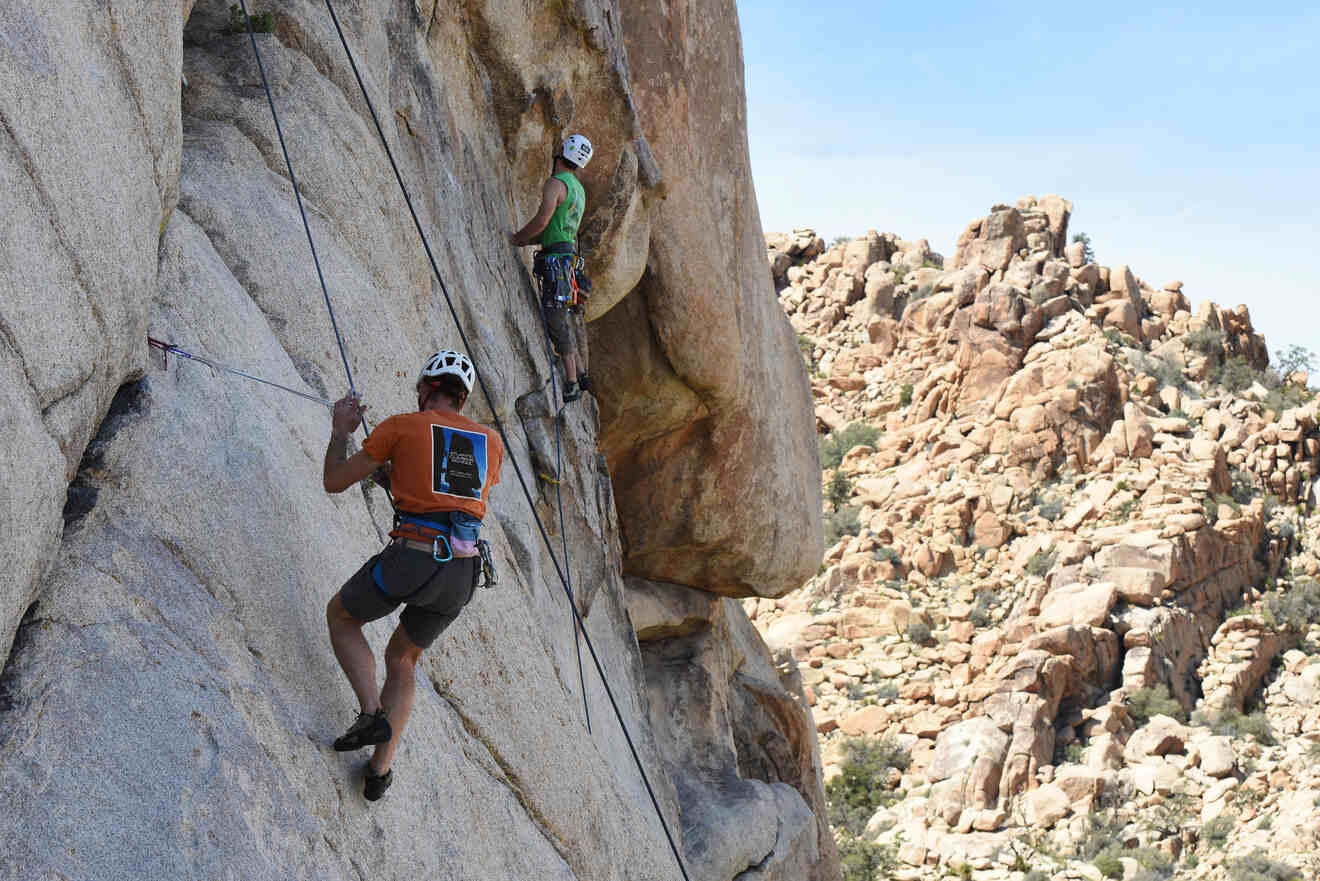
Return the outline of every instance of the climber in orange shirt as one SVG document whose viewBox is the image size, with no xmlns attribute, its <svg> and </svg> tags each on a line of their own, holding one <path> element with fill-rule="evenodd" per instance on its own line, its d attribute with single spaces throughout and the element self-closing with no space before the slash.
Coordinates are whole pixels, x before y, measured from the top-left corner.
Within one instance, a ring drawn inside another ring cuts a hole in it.
<svg viewBox="0 0 1320 881">
<path fill-rule="evenodd" d="M 332 433 L 325 457 L 322 481 L 327 492 L 340 493 L 389 464 L 388 482 L 397 508 L 391 543 L 364 563 L 327 604 L 329 635 L 337 659 L 360 703 L 357 720 L 334 744 L 336 750 L 349 751 L 372 745 L 377 746 L 366 768 L 364 795 L 371 802 L 380 798 L 392 782 L 391 760 L 412 709 L 415 667 L 421 655 L 471 600 L 480 572 L 479 531 L 491 488 L 498 482 L 504 451 L 498 433 L 459 414 L 475 382 L 475 371 L 468 357 L 455 351 L 441 351 L 429 358 L 416 383 L 418 412 L 391 416 L 375 428 L 357 453 L 346 458 L 347 440 L 360 423 L 364 408 L 354 395 L 336 401 L 332 416 Z M 363 624 L 386 616 L 401 604 L 406 604 L 385 651 L 386 678 L 383 689 L 377 692 L 374 655 L 362 632 Z"/>
</svg>

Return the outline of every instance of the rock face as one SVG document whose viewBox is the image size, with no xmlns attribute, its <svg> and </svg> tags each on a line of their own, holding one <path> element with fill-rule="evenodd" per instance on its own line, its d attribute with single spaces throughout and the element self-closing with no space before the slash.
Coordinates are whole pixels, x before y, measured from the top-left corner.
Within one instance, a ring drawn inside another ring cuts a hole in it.
<svg viewBox="0 0 1320 881">
<path fill-rule="evenodd" d="M 710 383 L 681 366 L 675 393 L 702 400 L 666 425 L 700 441 L 662 457 L 640 386 L 607 382 L 635 358 L 600 347 L 599 377 L 612 391 L 603 422 L 590 399 L 564 411 L 561 528 L 550 483 L 533 483 L 530 508 L 509 466 L 484 526 L 502 573 L 423 658 L 414 710 L 386 799 L 370 807 L 360 797 L 360 759 L 329 749 L 356 710 L 326 641 L 323 604 L 389 531 L 389 500 L 375 487 L 327 497 L 317 479 L 328 428 L 324 409 L 268 388 L 146 356 L 145 333 L 319 396 L 338 397 L 347 385 L 247 35 L 231 33 L 229 3 L 152 1 L 130 7 L 11 4 L 0 10 L 0 109 L 3 181 L 12 209 L 0 249 L 0 381 L 10 428 L 0 441 L 2 550 L 9 575 L 0 591 L 0 786 L 3 877 L 292 877 L 676 878 L 679 873 L 601 681 L 584 649 L 588 734 L 569 611 L 532 510 L 566 538 L 578 605 L 661 808 L 694 879 L 837 879 L 838 865 L 822 812 L 819 753 L 794 672 L 781 675 L 740 607 L 716 593 L 781 592 L 816 566 L 820 520 L 799 486 L 815 465 L 808 391 L 791 333 L 771 298 L 742 317 L 750 367 Z M 725 288 L 763 291 L 759 222 L 749 199 L 686 218 L 678 200 L 660 209 L 661 168 L 686 177 L 693 191 L 748 174 L 744 147 L 714 166 L 693 165 L 682 134 L 653 143 L 627 58 L 646 58 L 657 12 L 593 0 L 525 15 L 482 4 L 455 16 L 433 2 L 352 5 L 339 11 L 494 404 L 472 400 L 473 418 L 502 422 L 527 479 L 555 461 L 544 343 L 525 266 L 506 237 L 530 212 L 551 148 L 568 129 L 587 130 L 598 149 L 585 181 L 592 209 L 583 228 L 599 296 L 592 307 L 625 338 L 663 327 L 664 357 L 682 366 L 709 342 L 629 305 L 653 301 L 689 319 L 708 307 L 673 273 L 645 271 L 656 229 L 678 242 L 726 242 Z M 272 5 L 274 33 L 257 35 L 354 378 L 376 416 L 411 409 L 413 372 L 431 350 L 462 346 L 323 5 L 304 1 Z M 668 577 L 680 599 L 652 605 L 638 648 L 626 568 Z M 713 692 L 690 702 L 670 654 L 698 640 Z M 671 68 L 682 90 L 709 73 L 742 106 L 736 51 L 716 66 Z M 651 509 L 645 471 L 692 474 L 692 485 Z M 715 21 L 737 36 L 732 4 L 692 4 L 674 22 Z M 692 528 L 730 549 L 671 570 L 645 561 L 693 556 Z M 755 469 L 762 494 L 729 511 L 737 483 Z M 366 631 L 378 655 L 391 628 L 378 622 Z M 769 533 L 782 537 L 774 553 L 751 558 Z M 755 272 L 742 279 L 749 241 L 757 244 Z M 795 462 L 781 475 L 755 456 Z M 655 54 L 645 76 L 664 73 Z"/>
<path fill-rule="evenodd" d="M 1246 308 L 1192 307 L 1178 284 L 1155 290 L 1126 265 L 1102 266 L 1065 241 L 1071 204 L 1051 195 L 998 206 L 969 226 L 948 266 L 923 243 L 876 231 L 828 246 L 810 230 L 766 234 L 767 264 L 809 367 L 823 455 L 822 491 L 830 544 L 823 569 L 796 594 L 743 601 L 767 642 L 798 660 L 829 774 L 838 771 L 849 738 L 885 739 L 885 753 L 908 753 L 871 779 L 898 803 L 874 812 L 864 837 L 909 865 L 911 878 L 971 868 L 984 880 L 1018 877 L 1025 854 L 1049 849 L 1074 863 L 1029 865 L 1060 877 L 1100 877 L 1079 850 L 1097 820 L 1113 823 L 1124 860 L 1137 841 L 1180 859 L 1195 845 L 1202 872 L 1179 864 L 1179 877 L 1221 877 L 1224 860 L 1197 843 L 1196 825 L 1228 809 L 1251 827 L 1233 833 L 1232 860 L 1270 842 L 1269 823 L 1305 799 L 1273 795 L 1276 788 L 1314 796 L 1315 774 L 1300 770 L 1320 729 L 1314 660 L 1320 592 L 1320 516 L 1315 509 L 1320 462 L 1320 398 L 1301 381 L 1273 373 Z M 1289 835 L 1290 860 L 1316 850 L 1295 828 Z"/>
<path fill-rule="evenodd" d="M 821 548 L 814 515 L 818 461 L 812 434 L 810 389 L 799 366 L 794 336 L 776 303 L 764 267 L 764 247 L 749 169 L 737 10 L 733 0 L 683 0 L 669 5 L 633 3 L 623 18 L 635 99 L 643 128 L 664 169 L 663 196 L 652 214 L 646 272 L 621 304 L 592 325 L 593 356 L 601 371 L 602 445 L 610 459 L 624 528 L 626 570 L 644 578 L 697 586 L 731 596 L 778 596 L 799 585 L 818 565 Z M 719 244 L 711 248 L 710 233 L 719 229 Z"/>
</svg>

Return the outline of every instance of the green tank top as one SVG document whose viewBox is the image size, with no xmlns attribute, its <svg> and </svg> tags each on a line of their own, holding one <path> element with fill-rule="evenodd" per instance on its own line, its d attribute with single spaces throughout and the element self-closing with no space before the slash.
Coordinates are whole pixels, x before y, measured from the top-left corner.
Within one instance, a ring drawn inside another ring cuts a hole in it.
<svg viewBox="0 0 1320 881">
<path fill-rule="evenodd" d="M 539 243 L 543 247 L 566 242 L 576 245 L 577 232 L 582 219 L 585 206 L 585 193 L 581 184 L 571 172 L 559 172 L 552 177 L 562 182 L 567 190 L 567 196 L 557 207 L 540 238 Z"/>
</svg>

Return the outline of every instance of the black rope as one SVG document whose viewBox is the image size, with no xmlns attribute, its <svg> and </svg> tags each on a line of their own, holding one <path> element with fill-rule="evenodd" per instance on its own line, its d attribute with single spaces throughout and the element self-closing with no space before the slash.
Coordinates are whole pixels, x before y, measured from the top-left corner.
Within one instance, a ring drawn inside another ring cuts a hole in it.
<svg viewBox="0 0 1320 881">
<path fill-rule="evenodd" d="M 612 708 L 618 720 L 630 751 L 683 878 L 690 881 L 680 853 L 657 799 L 624 718 L 607 679 L 604 668 L 573 600 L 571 588 L 555 554 L 549 535 L 538 513 L 522 469 L 510 450 L 510 459 L 521 487 L 569 600 L 570 608 L 597 670 Z M 457 331 L 471 359 L 473 352 L 435 259 L 433 251 L 419 218 L 346 38 L 331 0 L 326 0 L 327 8 L 394 173 Z M 509 449 L 508 438 L 480 371 L 476 370 L 476 377 L 496 427 L 505 445 Z"/>
<path fill-rule="evenodd" d="M 571 568 L 566 537 L 566 522 L 563 510 L 562 491 L 563 473 L 561 431 L 562 409 L 555 406 L 558 393 L 557 377 L 543 296 L 538 296 L 538 305 L 546 342 L 546 349 L 550 372 L 551 394 L 549 405 L 555 409 L 555 429 L 556 473 L 555 488 L 560 524 L 565 570 L 569 577 L 567 588 L 570 603 L 576 604 L 571 579 Z M 588 732 L 591 733 L 590 711 L 586 693 L 581 654 L 579 629 L 576 622 L 572 620 L 575 649 L 578 666 L 580 689 L 584 706 L 584 715 Z"/>
<path fill-rule="evenodd" d="M 247 30 L 277 134 L 310 248 L 317 275 L 327 308 L 352 393 L 356 394 L 355 384 L 346 354 L 343 340 L 338 327 L 308 220 L 285 141 L 280 123 L 255 37 L 245 0 L 239 0 L 246 24 Z"/>
</svg>

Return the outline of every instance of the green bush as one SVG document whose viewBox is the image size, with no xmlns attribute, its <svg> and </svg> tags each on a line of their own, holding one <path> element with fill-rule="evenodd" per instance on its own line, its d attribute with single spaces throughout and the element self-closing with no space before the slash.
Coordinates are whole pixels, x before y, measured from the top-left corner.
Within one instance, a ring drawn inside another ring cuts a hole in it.
<svg viewBox="0 0 1320 881">
<path fill-rule="evenodd" d="M 227 32 L 231 34 L 247 34 L 248 28 L 242 10 L 238 4 L 232 4 L 229 9 L 230 15 Z M 267 12 L 250 14 L 251 25 L 253 33 L 272 33 L 274 29 L 273 13 Z"/>
<path fill-rule="evenodd" d="M 1219 367 L 1211 372 L 1210 378 L 1211 382 L 1222 387 L 1228 392 L 1236 394 L 1246 390 L 1254 383 L 1265 378 L 1262 371 L 1258 371 L 1251 367 L 1243 356 L 1235 356 L 1228 359 Z"/>
<path fill-rule="evenodd" d="M 826 496 L 831 505 L 837 510 L 844 506 L 851 496 L 853 491 L 853 482 L 841 471 L 835 471 L 828 485 Z"/>
<path fill-rule="evenodd" d="M 1270 723 L 1263 712 L 1246 714 L 1227 707 L 1211 719 L 1199 713 L 1193 717 L 1193 723 L 1211 726 L 1215 734 L 1228 736 L 1234 739 L 1249 736 L 1266 746 L 1272 745 L 1276 743 Z"/>
<path fill-rule="evenodd" d="M 832 239 L 831 246 L 836 246 L 850 242 L 853 237 L 846 235 L 839 235 Z"/>
<path fill-rule="evenodd" d="M 910 619 L 906 632 L 906 637 L 908 641 L 916 645 L 923 645 L 930 641 L 932 635 L 932 631 L 930 626 L 923 617 L 915 615 Z"/>
<path fill-rule="evenodd" d="M 1260 491 L 1255 475 L 1251 472 L 1244 469 L 1234 468 L 1231 473 L 1231 483 L 1230 494 L 1234 501 L 1240 504 L 1249 504 Z"/>
<path fill-rule="evenodd" d="M 1302 875 L 1300 871 L 1287 864 L 1269 859 L 1260 848 L 1248 856 L 1229 861 L 1228 868 L 1230 881 L 1300 881 Z"/>
<path fill-rule="evenodd" d="M 820 442 L 820 453 L 822 468 L 833 469 L 839 466 L 844 455 L 856 446 L 872 446 L 880 435 L 880 430 L 860 422 L 854 422 L 822 438 Z"/>
<path fill-rule="evenodd" d="M 1271 626 L 1289 629 L 1295 633 L 1305 634 L 1313 622 L 1320 621 L 1320 584 L 1310 579 L 1299 579 L 1288 590 L 1268 593 L 1264 600 L 1263 616 Z"/>
<path fill-rule="evenodd" d="M 905 265 L 899 264 L 895 264 L 891 266 L 891 271 L 895 278 L 895 284 L 902 284 L 909 270 Z"/>
<path fill-rule="evenodd" d="M 891 547 L 883 546 L 872 551 L 872 556 L 876 561 L 887 562 L 897 564 L 901 562 L 901 556 Z"/>
<path fill-rule="evenodd" d="M 1100 872 L 1103 877 L 1111 879 L 1121 879 L 1124 875 L 1124 867 L 1117 857 L 1109 854 L 1103 854 L 1095 859 L 1093 865 Z"/>
<path fill-rule="evenodd" d="M 993 624 L 992 611 L 997 603 L 997 598 L 993 590 L 983 589 L 976 593 L 974 602 L 970 617 L 971 622 L 979 628 L 986 628 Z"/>
<path fill-rule="evenodd" d="M 1207 326 L 1199 329 L 1187 335 L 1185 341 L 1189 347 L 1204 356 L 1213 357 L 1222 355 L 1223 351 L 1225 336 L 1222 330 L 1216 329 Z"/>
<path fill-rule="evenodd" d="M 1169 386 L 1185 391 L 1190 385 L 1180 366 L 1170 359 L 1159 357 L 1148 357 L 1143 354 L 1137 353 L 1132 358 L 1133 367 L 1139 371 L 1156 379 L 1160 387 Z"/>
<path fill-rule="evenodd" d="M 874 696 L 877 700 L 884 701 L 892 701 L 898 699 L 900 691 L 897 685 L 892 682 L 886 681 L 876 689 Z"/>
<path fill-rule="evenodd" d="M 841 834 L 835 837 L 844 881 L 879 881 L 893 877 L 893 872 L 898 868 L 897 847 L 893 845 L 881 845 L 847 834 Z"/>
<path fill-rule="evenodd" d="M 1044 519 L 1052 523 L 1054 522 L 1062 515 L 1064 506 L 1062 500 L 1056 499 L 1051 499 L 1040 504 L 1038 511 L 1039 515 Z"/>
<path fill-rule="evenodd" d="M 1025 571 L 1031 576 L 1043 577 L 1051 570 L 1057 558 L 1057 554 L 1052 546 L 1047 550 L 1039 550 L 1029 558 Z"/>
<path fill-rule="evenodd" d="M 1201 838 L 1215 847 L 1221 847 L 1226 843 L 1236 824 L 1236 817 L 1227 813 L 1221 813 L 1202 825 L 1201 832 Z"/>
<path fill-rule="evenodd" d="M 828 514 L 824 515 L 824 524 L 825 540 L 827 547 L 832 546 L 845 536 L 854 536 L 859 534 L 861 527 L 859 519 L 860 510 L 858 506 L 847 505 Z"/>
<path fill-rule="evenodd" d="M 1157 715 L 1167 715 L 1183 723 L 1187 722 L 1187 713 L 1179 702 L 1172 697 L 1166 685 L 1159 683 L 1156 687 L 1139 689 L 1127 696 L 1126 703 L 1129 714 L 1139 727 Z"/>
<path fill-rule="evenodd" d="M 879 740 L 856 738 L 844 743 L 845 757 L 838 774 L 825 785 L 825 793 L 830 824 L 833 829 L 856 836 L 863 832 L 867 823 L 878 808 L 893 804 L 902 798 L 905 793 L 889 789 L 887 779 L 891 770 L 906 771 L 911 761 L 908 751 L 894 739 L 886 737 Z"/>
<path fill-rule="evenodd" d="M 900 399 L 900 406 L 905 407 L 909 406 L 912 402 L 913 398 L 914 386 L 911 382 L 901 386 Z"/>
</svg>

